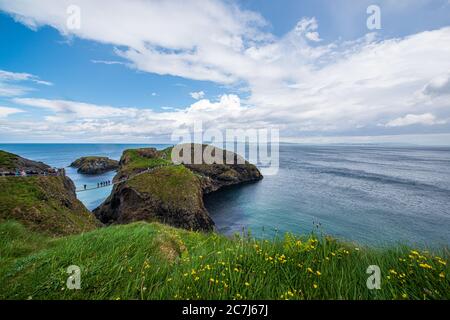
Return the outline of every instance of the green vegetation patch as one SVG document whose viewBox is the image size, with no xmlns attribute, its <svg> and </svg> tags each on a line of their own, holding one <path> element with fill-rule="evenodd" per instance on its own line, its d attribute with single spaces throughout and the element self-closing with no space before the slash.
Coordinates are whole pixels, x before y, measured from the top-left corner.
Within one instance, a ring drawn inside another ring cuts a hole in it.
<svg viewBox="0 0 450 320">
<path fill-rule="evenodd" d="M 84 234 L 43 242 L 43 247 L 29 248 L 6 265 L 2 264 L 0 272 L 0 298 L 5 299 L 450 299 L 448 252 L 439 254 L 426 251 L 421 251 L 402 246 L 376 250 L 361 247 L 314 235 L 299 237 L 288 235 L 270 240 L 257 240 L 250 237 L 236 237 L 232 239 L 213 233 L 207 234 L 176 229 L 156 223 L 140 223 L 103 228 Z M 8 243 L 14 242 L 19 248 L 28 239 L 23 230 L 17 233 L 18 225 L 8 223 L 0 228 L 0 252 L 11 256 L 12 249 Z M 81 290 L 70 290 L 66 289 L 67 269 L 71 264 L 81 267 Z M 368 276 L 366 272 L 368 265 L 379 265 L 382 277 L 380 290 L 370 290 L 365 286 Z"/>
<path fill-rule="evenodd" d="M 186 210 L 197 210 L 199 205 L 199 199 L 201 199 L 201 188 L 198 178 L 188 169 L 181 165 L 172 165 L 155 169 L 154 171 L 136 176 L 127 182 L 131 187 L 143 193 L 147 193 L 159 198 L 163 202 L 172 206 L 182 208 Z"/>
<path fill-rule="evenodd" d="M 154 157 L 144 156 L 142 152 L 143 149 L 129 149 L 124 151 L 122 157 L 120 170 L 121 174 L 128 175 L 140 169 L 144 169 L 151 168 L 168 165 L 171 165 L 170 157 L 166 157 L 167 150 L 160 152 L 159 151 L 155 152 Z"/>
<path fill-rule="evenodd" d="M 10 153 L 0 150 L 0 168 L 6 170 L 14 170 L 15 168 L 15 164 L 18 158 L 18 156 L 14 154 Z"/>
<path fill-rule="evenodd" d="M 0 177 L 0 221 L 13 219 L 21 222 L 32 230 L 44 233 L 50 235 L 66 235 L 91 230 L 95 227 L 97 223 L 94 216 L 76 199 L 75 195 L 70 192 L 67 185 L 68 181 L 64 181 L 65 177 L 53 176 L 38 176 L 36 177 Z"/>
</svg>

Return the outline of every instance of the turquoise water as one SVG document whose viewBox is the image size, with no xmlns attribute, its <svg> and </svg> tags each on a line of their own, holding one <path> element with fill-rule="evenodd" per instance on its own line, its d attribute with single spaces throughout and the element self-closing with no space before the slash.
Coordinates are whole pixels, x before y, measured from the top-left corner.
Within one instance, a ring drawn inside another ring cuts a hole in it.
<svg viewBox="0 0 450 320">
<path fill-rule="evenodd" d="M 220 232 L 230 234 L 249 228 L 255 236 L 271 237 L 278 232 L 308 233 L 315 229 L 314 224 L 320 223 L 320 228 L 324 233 L 365 244 L 380 245 L 398 242 L 405 242 L 422 246 L 441 246 L 450 244 L 450 148 L 424 147 L 346 146 L 311 146 L 283 144 L 280 148 L 280 168 L 277 175 L 267 176 L 258 183 L 224 189 L 205 198 L 205 204 Z M 168 145 L 121 145 L 83 144 L 71 145 L 49 144 L 36 145 L 22 144 L 0 145 L 0 149 L 12 152 L 31 159 L 42 161 L 56 167 L 64 167 L 80 156 L 96 155 L 119 159 L 123 149 L 149 146 L 163 148 Z M 111 187 L 79 194 L 79 198 L 90 209 L 94 209 L 109 195 Z M 67 172 L 79 188 L 83 185 L 94 186 L 97 182 L 112 179 L 114 172 L 94 177 L 77 174 L 76 170 L 68 168 Z"/>
</svg>

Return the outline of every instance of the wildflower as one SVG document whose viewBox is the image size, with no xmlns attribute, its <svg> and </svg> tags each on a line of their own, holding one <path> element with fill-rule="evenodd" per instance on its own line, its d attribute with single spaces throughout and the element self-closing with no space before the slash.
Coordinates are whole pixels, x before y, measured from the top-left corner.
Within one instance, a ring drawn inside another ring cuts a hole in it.
<svg viewBox="0 0 450 320">
<path fill-rule="evenodd" d="M 397 273 L 394 269 L 390 269 L 389 272 L 390 273 L 396 275 L 397 275 Z"/>
<path fill-rule="evenodd" d="M 165 281 L 170 282 L 172 281 L 172 278 L 169 278 Z"/>
<path fill-rule="evenodd" d="M 421 266 L 419 267 L 426 269 L 432 269 L 432 265 L 431 267 L 430 265 L 425 263 L 422 263 L 418 265 Z"/>
<path fill-rule="evenodd" d="M 445 266 L 447 265 L 446 261 L 445 261 L 440 258 L 436 260 L 439 261 L 437 262 Z"/>
<path fill-rule="evenodd" d="M 439 275 L 440 278 L 445 278 L 445 276 L 444 272 L 441 272 Z"/>
<path fill-rule="evenodd" d="M 250 286 L 250 283 L 246 282 L 245 281 L 245 286 Z"/>
<path fill-rule="evenodd" d="M 211 278 L 208 280 L 212 283 L 216 282 L 215 281 L 215 279 Z"/>
<path fill-rule="evenodd" d="M 417 251 L 413 250 L 410 251 L 412 255 L 419 256 L 420 255 Z"/>
<path fill-rule="evenodd" d="M 196 281 L 198 281 L 200 279 L 197 275 L 194 279 Z"/>
<path fill-rule="evenodd" d="M 317 276 L 321 276 L 321 272 L 317 270 L 316 272 Z"/>
<path fill-rule="evenodd" d="M 238 268 L 234 268 L 235 273 L 236 272 L 239 272 L 239 269 Z"/>
<path fill-rule="evenodd" d="M 402 298 L 406 299 L 408 296 L 406 293 L 403 293 L 402 296 Z"/>
<path fill-rule="evenodd" d="M 308 272 L 313 273 L 313 272 L 312 268 L 308 267 L 307 270 Z"/>
<path fill-rule="evenodd" d="M 314 289 L 317 289 L 318 287 L 318 285 L 314 283 L 313 286 Z"/>
<path fill-rule="evenodd" d="M 183 276 L 186 277 L 188 276 L 188 273 L 184 273 Z"/>
</svg>

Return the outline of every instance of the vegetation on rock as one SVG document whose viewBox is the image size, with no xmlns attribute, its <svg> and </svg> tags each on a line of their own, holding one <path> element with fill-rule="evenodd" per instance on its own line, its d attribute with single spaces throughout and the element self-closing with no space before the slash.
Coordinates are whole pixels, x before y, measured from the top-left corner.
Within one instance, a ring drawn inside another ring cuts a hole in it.
<svg viewBox="0 0 450 320">
<path fill-rule="evenodd" d="M 34 161 L 23 158 L 15 154 L 10 153 L 2 150 L 0 150 L 0 172 L 13 172 L 17 170 L 34 171 L 42 172 L 51 168 L 47 165 L 41 162 Z"/>
<path fill-rule="evenodd" d="M 214 223 L 207 213 L 203 203 L 203 195 L 225 186 L 260 180 L 262 176 L 255 166 L 245 161 L 241 164 L 207 164 L 203 163 L 198 165 L 174 164 L 171 159 L 172 147 L 159 151 L 154 148 L 130 149 L 124 151 L 120 161 L 120 166 L 114 181 L 124 181 L 114 187 L 111 195 L 100 207 L 94 210 L 95 215 L 104 223 L 127 223 L 140 220 L 161 222 L 190 230 L 201 230 L 208 231 L 213 229 Z M 202 152 L 206 146 L 204 145 L 199 148 Z M 239 156 L 232 153 L 234 160 Z M 194 150 L 194 145 L 192 144 L 190 150 Z"/>
<path fill-rule="evenodd" d="M 11 219 L 19 221 L 32 230 L 41 232 L 50 235 L 62 235 L 75 234 L 93 229 L 99 224 L 95 218 L 76 197 L 74 184 L 69 178 L 61 176 L 38 176 L 34 177 L 0 177 L 0 221 L 10 220 Z"/>
<path fill-rule="evenodd" d="M 115 160 L 110 159 L 105 157 L 88 156 L 90 157 L 82 157 L 74 161 L 70 166 L 77 168 L 78 173 L 94 175 L 95 174 L 99 174 L 114 170 L 117 170 L 119 166 L 119 162 Z"/>
</svg>

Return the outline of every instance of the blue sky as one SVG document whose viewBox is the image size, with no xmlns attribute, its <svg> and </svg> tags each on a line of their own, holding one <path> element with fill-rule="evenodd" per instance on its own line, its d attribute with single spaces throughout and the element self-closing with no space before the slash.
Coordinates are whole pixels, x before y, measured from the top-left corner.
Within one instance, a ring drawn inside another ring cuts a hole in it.
<svg viewBox="0 0 450 320">
<path fill-rule="evenodd" d="M 200 120 L 206 128 L 278 128 L 282 141 L 301 142 L 412 142 L 430 144 L 450 144 L 450 4 L 449 0 L 320 1 L 272 1 L 258 0 L 224 1 L 215 0 L 166 2 L 137 0 L 129 1 L 112 0 L 107 6 L 99 1 L 67 1 L 45 0 L 39 2 L 0 0 L 0 142 L 168 142 L 173 130 L 190 126 Z M 381 30 L 369 30 L 366 25 L 368 5 L 377 4 L 381 10 Z M 80 29 L 67 28 L 67 7 L 75 4 L 80 10 Z"/>
</svg>

